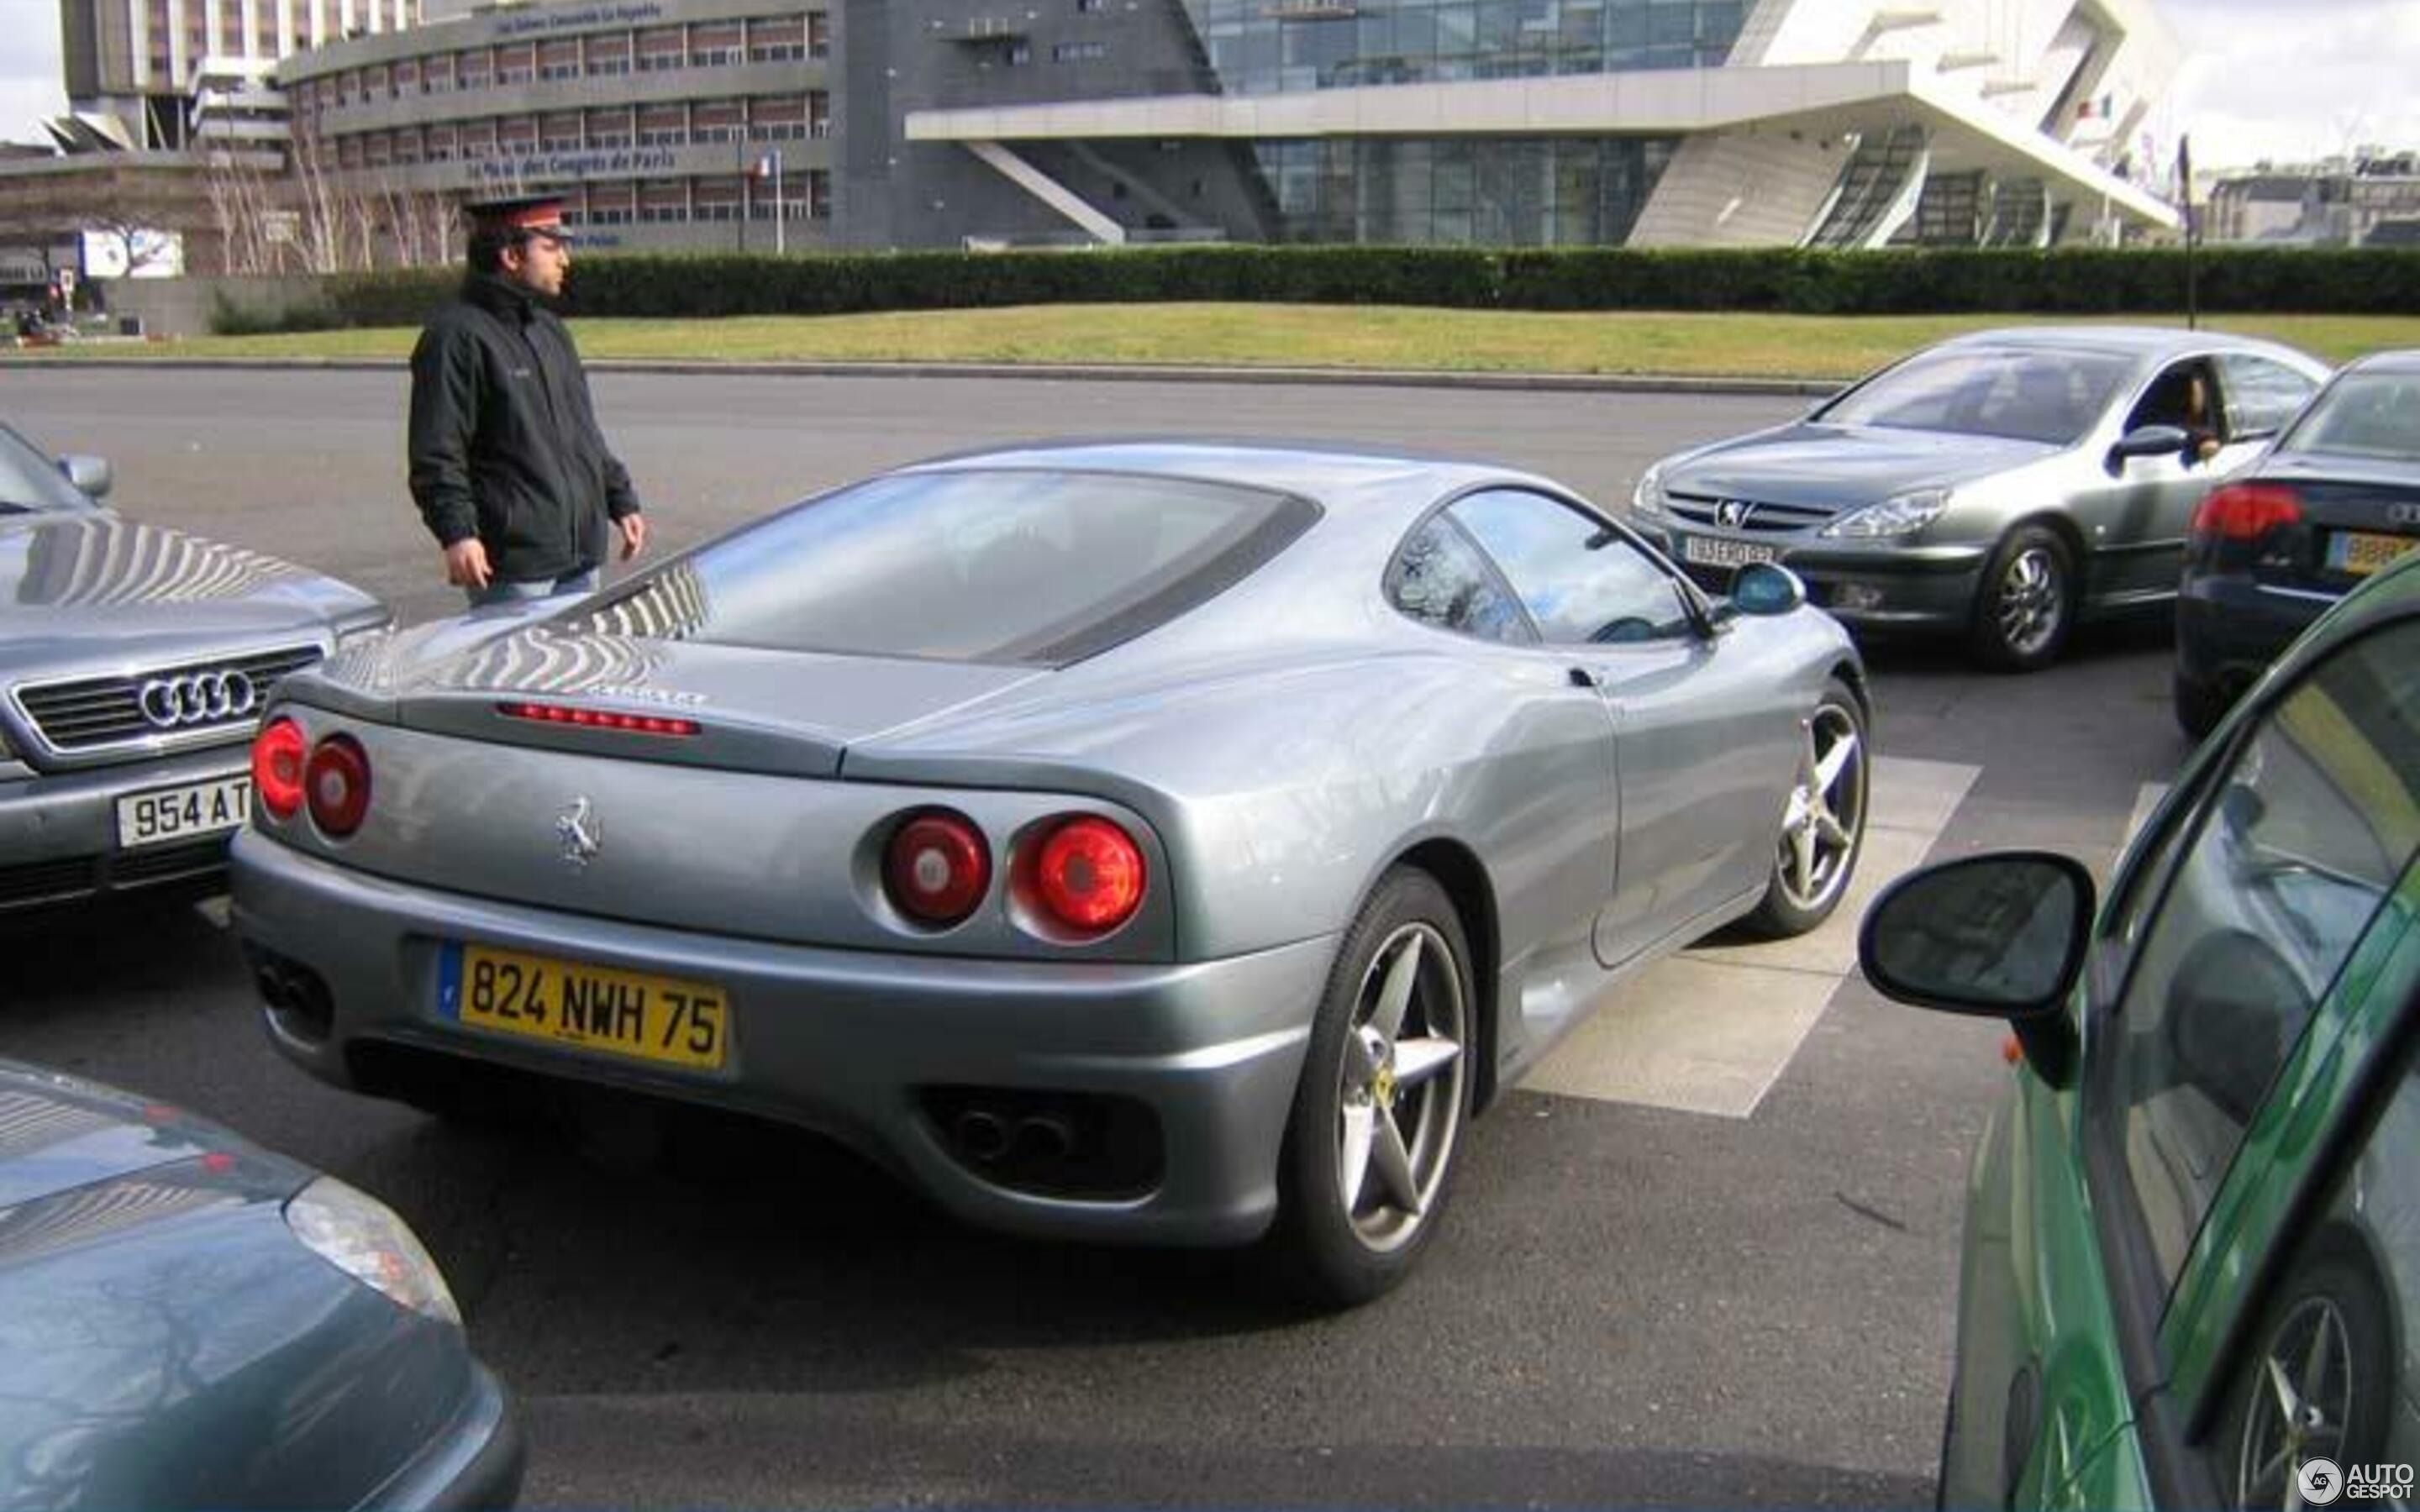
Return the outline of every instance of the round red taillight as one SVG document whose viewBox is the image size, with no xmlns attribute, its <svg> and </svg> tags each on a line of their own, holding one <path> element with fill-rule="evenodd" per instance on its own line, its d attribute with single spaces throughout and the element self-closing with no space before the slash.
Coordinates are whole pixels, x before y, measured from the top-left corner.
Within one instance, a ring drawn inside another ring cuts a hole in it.
<svg viewBox="0 0 2420 1512">
<path fill-rule="evenodd" d="M 339 734 L 323 739 L 312 751 L 304 774 L 304 786 L 313 821 L 324 834 L 342 839 L 357 831 L 365 815 L 371 797 L 371 775 L 367 757 L 358 743 L 349 736 Z"/>
<path fill-rule="evenodd" d="M 277 820 L 290 819 L 304 802 L 304 774 L 307 742 L 299 725 L 292 718 L 280 717 L 270 722 L 256 735 L 252 748 L 251 768 L 255 793 L 260 804 Z"/>
<path fill-rule="evenodd" d="M 1050 831 L 1039 849 L 1032 876 L 1034 897 L 1054 919 L 1085 934 L 1104 933 L 1125 923 L 1138 909 L 1144 894 L 1147 872 L 1145 858 L 1133 839 L 1114 823 L 1092 815 L 1068 819 Z"/>
<path fill-rule="evenodd" d="M 969 820 L 950 812 L 928 812 L 908 819 L 893 834 L 886 849 L 883 872 L 892 903 L 917 922 L 939 926 L 955 924 L 970 915 L 988 889 L 990 858 L 982 834 Z"/>
</svg>

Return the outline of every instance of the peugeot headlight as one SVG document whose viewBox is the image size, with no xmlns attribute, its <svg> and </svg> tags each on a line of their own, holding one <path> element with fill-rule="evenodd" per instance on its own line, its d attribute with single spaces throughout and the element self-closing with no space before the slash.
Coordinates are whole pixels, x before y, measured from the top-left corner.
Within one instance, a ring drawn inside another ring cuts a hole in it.
<svg viewBox="0 0 2420 1512">
<path fill-rule="evenodd" d="M 1639 517 L 1661 517 L 1667 514 L 1665 494 L 1661 477 L 1661 464 L 1651 465 L 1637 482 L 1631 504 L 1633 514 Z"/>
<path fill-rule="evenodd" d="M 1835 538 L 1866 539 L 1899 537 L 1911 534 L 1929 525 L 1943 513 L 1950 501 L 1950 491 L 1945 488 L 1927 488 L 1901 493 L 1842 517 L 1822 530 L 1821 536 Z"/>
<path fill-rule="evenodd" d="M 290 1229 L 302 1244 L 358 1280 L 399 1304 L 435 1319 L 460 1326 L 460 1314 L 440 1270 L 404 1221 L 380 1202 L 334 1178 L 320 1177 L 288 1201 L 284 1214 Z"/>
</svg>

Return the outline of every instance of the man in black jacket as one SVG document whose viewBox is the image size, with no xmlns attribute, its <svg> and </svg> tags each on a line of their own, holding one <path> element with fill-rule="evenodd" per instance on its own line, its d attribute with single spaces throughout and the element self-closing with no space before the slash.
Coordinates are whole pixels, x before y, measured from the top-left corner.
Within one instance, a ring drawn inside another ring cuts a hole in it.
<svg viewBox="0 0 2420 1512">
<path fill-rule="evenodd" d="M 468 206 L 470 270 L 458 299 L 429 320 L 414 349 L 408 445 L 410 491 L 442 550 L 447 580 L 464 589 L 472 605 L 594 591 L 610 540 L 628 561 L 645 544 L 646 524 L 625 468 L 607 447 L 596 420 L 583 370 L 566 328 L 540 301 L 559 298 L 571 256 L 557 198 L 525 198 Z"/>
</svg>

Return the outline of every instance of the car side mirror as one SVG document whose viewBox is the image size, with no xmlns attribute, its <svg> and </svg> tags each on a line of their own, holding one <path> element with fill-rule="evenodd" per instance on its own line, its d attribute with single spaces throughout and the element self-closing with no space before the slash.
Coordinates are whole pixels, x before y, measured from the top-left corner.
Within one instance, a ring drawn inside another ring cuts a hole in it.
<svg viewBox="0 0 2420 1512">
<path fill-rule="evenodd" d="M 58 469 L 70 484 L 88 496 L 97 500 L 106 496 L 112 488 L 114 478 L 112 467 L 105 458 L 84 455 L 70 455 L 58 458 Z"/>
<path fill-rule="evenodd" d="M 2137 457 L 2166 455 L 2190 460 L 2194 446 L 2193 438 L 2183 427 L 2166 424 L 2150 424 L 2138 427 L 2123 435 L 2111 446 L 2108 461 L 2112 474 L 2120 471 L 2125 461 Z"/>
<path fill-rule="evenodd" d="M 1962 858 L 1920 870 L 1897 881 L 1869 907 L 1860 929 L 1859 956 L 1864 973 L 1878 989 L 1898 1001 L 1956 1012 L 2019 1019 L 2056 1012 L 2062 1006 L 2082 966 L 2096 896 L 2089 872 L 2071 858 L 2052 853 L 2007 852 Z"/>
<path fill-rule="evenodd" d="M 1787 568 L 1769 563 L 1753 563 L 1740 569 L 1734 578 L 1729 597 L 1739 612 L 1755 616 L 1776 616 L 1792 612 L 1807 604 L 1807 592 L 1801 579 Z"/>
</svg>

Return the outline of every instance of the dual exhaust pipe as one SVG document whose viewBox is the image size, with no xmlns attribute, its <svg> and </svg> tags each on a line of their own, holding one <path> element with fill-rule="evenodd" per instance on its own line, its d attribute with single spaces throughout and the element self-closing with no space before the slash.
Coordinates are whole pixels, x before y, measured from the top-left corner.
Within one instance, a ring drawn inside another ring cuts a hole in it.
<svg viewBox="0 0 2420 1512">
<path fill-rule="evenodd" d="M 970 1161 L 983 1165 L 993 1165 L 1015 1155 L 1021 1160 L 1053 1163 L 1068 1160 L 1076 1151 L 1077 1134 L 1071 1119 L 1050 1110 L 1012 1115 L 978 1104 L 961 1110 L 950 1125 L 950 1134 L 958 1150 Z"/>
</svg>

